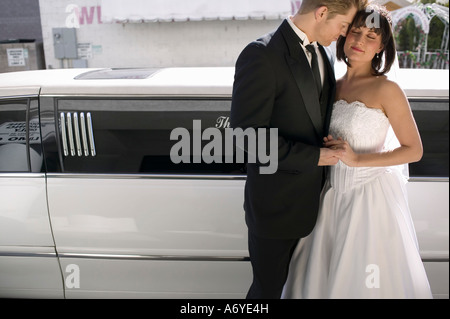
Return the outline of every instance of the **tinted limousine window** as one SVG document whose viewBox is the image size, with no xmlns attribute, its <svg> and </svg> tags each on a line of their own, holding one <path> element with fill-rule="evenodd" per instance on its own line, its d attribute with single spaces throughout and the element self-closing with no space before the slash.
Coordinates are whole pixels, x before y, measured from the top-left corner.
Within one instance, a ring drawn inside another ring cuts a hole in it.
<svg viewBox="0 0 450 319">
<path fill-rule="evenodd" d="M 0 172 L 23 172 L 29 170 L 27 159 L 26 142 L 26 118 L 27 100 L 12 100 L 10 101 L 0 101 Z"/>
<path fill-rule="evenodd" d="M 410 177 L 449 177 L 449 99 L 411 99 L 410 104 L 421 136 L 424 152 L 423 158 L 419 162 L 409 164 Z"/>
<path fill-rule="evenodd" d="M 56 100 L 59 128 L 59 136 L 62 158 L 61 168 L 63 172 L 78 173 L 121 173 L 132 174 L 136 173 L 161 174 L 242 174 L 244 165 L 225 163 L 225 159 L 206 164 L 201 157 L 201 163 L 197 163 L 198 158 L 194 158 L 192 148 L 194 143 L 201 143 L 201 149 L 212 140 L 198 139 L 198 135 L 193 133 L 194 121 L 201 126 L 201 132 L 210 127 L 222 130 L 229 126 L 229 115 L 231 104 L 230 99 L 151 99 L 86 99 L 62 98 Z M 182 138 L 171 139 L 171 132 L 178 127 L 189 130 L 191 151 L 189 162 L 175 164 L 170 157 L 171 150 Z M 220 144 L 224 147 L 224 133 Z"/>
<path fill-rule="evenodd" d="M 194 121 L 200 121 L 202 131 L 210 127 L 219 128 L 222 132 L 229 124 L 230 99 L 224 99 L 95 99 L 64 98 L 55 100 L 58 112 L 61 167 L 63 172 L 80 173 L 201 174 L 245 174 L 245 164 L 227 164 L 224 159 L 219 163 L 195 163 L 191 153 L 194 135 L 192 130 Z M 449 139 L 448 122 L 449 116 L 448 100 L 438 99 L 411 99 L 410 103 L 420 132 L 424 148 L 424 156 L 420 162 L 410 164 L 410 177 L 449 177 Z M 177 141 L 170 139 L 171 132 L 177 128 L 186 128 L 190 133 L 191 150 L 190 163 L 174 164 L 170 157 L 170 152 Z M 202 148 L 211 141 L 201 140 Z"/>
<path fill-rule="evenodd" d="M 39 172 L 43 163 L 40 145 L 40 134 L 39 123 L 37 113 L 37 99 L 22 98 L 24 99 L 6 99 L 0 100 L 0 172 Z"/>
</svg>

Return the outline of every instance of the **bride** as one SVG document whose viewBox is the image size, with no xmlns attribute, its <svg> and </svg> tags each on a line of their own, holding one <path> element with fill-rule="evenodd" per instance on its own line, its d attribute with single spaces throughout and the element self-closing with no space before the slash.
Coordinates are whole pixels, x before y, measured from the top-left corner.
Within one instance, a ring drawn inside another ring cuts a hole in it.
<svg viewBox="0 0 450 319">
<path fill-rule="evenodd" d="M 396 53 L 389 15 L 385 8 L 380 6 L 370 6 L 370 10 L 365 10 L 358 12 L 346 37 L 341 37 L 337 43 L 337 58 L 347 63 L 347 72 L 337 83 L 337 92 L 330 127 L 330 135 L 323 140 L 326 147 L 345 149 L 344 154 L 337 165 L 330 168 L 330 173 L 321 198 L 321 206 L 317 223 L 313 232 L 299 242 L 290 265 L 289 275 L 283 291 L 283 298 L 432 298 L 427 277 L 420 257 L 418 244 L 408 205 L 405 182 L 400 173 L 394 166 L 421 160 L 423 151 L 421 141 L 409 104 L 402 90 L 385 76 L 394 62 Z M 394 149 L 389 149 L 386 142 L 391 128 L 400 144 Z"/>
</svg>

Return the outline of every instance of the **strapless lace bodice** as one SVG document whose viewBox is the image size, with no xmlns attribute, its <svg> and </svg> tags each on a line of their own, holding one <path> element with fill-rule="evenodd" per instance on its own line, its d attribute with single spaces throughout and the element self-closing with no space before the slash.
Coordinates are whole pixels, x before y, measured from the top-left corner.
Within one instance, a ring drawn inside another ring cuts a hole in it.
<svg viewBox="0 0 450 319">
<path fill-rule="evenodd" d="M 357 153 L 373 153 L 383 151 L 390 124 L 388 119 L 381 109 L 368 108 L 364 103 L 357 101 L 349 103 L 343 100 L 340 100 L 334 103 L 329 132 L 336 140 L 339 136 L 347 141 L 352 148 Z M 332 166 L 330 172 L 330 178 L 331 186 L 339 192 L 345 192 L 357 186 L 369 181 L 386 172 L 387 168 L 381 167 L 349 167 L 340 161 L 336 166 Z"/>
</svg>

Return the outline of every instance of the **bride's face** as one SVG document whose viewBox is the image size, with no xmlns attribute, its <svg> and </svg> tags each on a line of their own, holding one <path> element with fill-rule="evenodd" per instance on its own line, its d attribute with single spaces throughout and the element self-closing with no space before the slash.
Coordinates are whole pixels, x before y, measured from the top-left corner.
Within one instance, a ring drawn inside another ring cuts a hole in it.
<svg viewBox="0 0 450 319">
<path fill-rule="evenodd" d="M 344 47 L 344 54 L 348 57 L 349 61 L 358 62 L 367 62 L 372 60 L 376 54 L 381 52 L 383 48 L 381 34 L 377 34 L 373 28 L 361 27 L 352 27 L 348 33 L 346 37 L 346 41 Z"/>
</svg>

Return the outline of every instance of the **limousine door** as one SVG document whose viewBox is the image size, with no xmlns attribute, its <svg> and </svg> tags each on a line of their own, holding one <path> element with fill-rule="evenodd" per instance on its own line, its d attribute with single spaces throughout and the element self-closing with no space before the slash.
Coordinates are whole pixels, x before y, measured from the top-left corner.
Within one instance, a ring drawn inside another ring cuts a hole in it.
<svg viewBox="0 0 450 319">
<path fill-rule="evenodd" d="M 407 185 L 409 203 L 415 226 L 422 258 L 432 290 L 434 298 L 449 298 L 449 102 L 448 97 L 422 98 L 410 98 L 410 103 L 418 128 L 420 132 L 424 150 L 423 158 L 419 162 L 410 164 L 409 169 L 410 179 Z"/>
<path fill-rule="evenodd" d="M 38 101 L 36 97 L 21 96 L 17 97 L 0 98 L 0 298 L 63 298 L 63 288 L 61 275 L 51 231 L 46 202 L 46 185 L 40 135 L 38 112 Z"/>
<path fill-rule="evenodd" d="M 170 137 L 174 128 L 185 128 L 194 140 L 193 122 L 198 120 L 204 128 L 211 127 L 222 128 L 226 126 L 231 101 L 222 99 L 81 98 L 61 97 L 42 97 L 42 118 L 54 122 L 53 128 L 47 125 L 44 133 L 48 138 L 44 141 L 48 172 L 47 183 L 49 208 L 54 236 L 65 282 L 65 297 L 153 297 L 176 298 L 194 297 L 207 298 L 240 298 L 245 296 L 251 280 L 251 269 L 248 259 L 246 229 L 243 210 L 243 191 L 245 176 L 240 165 L 221 163 L 191 163 L 200 159 L 185 153 L 191 162 L 175 164 L 170 155 L 177 140 Z"/>
</svg>

